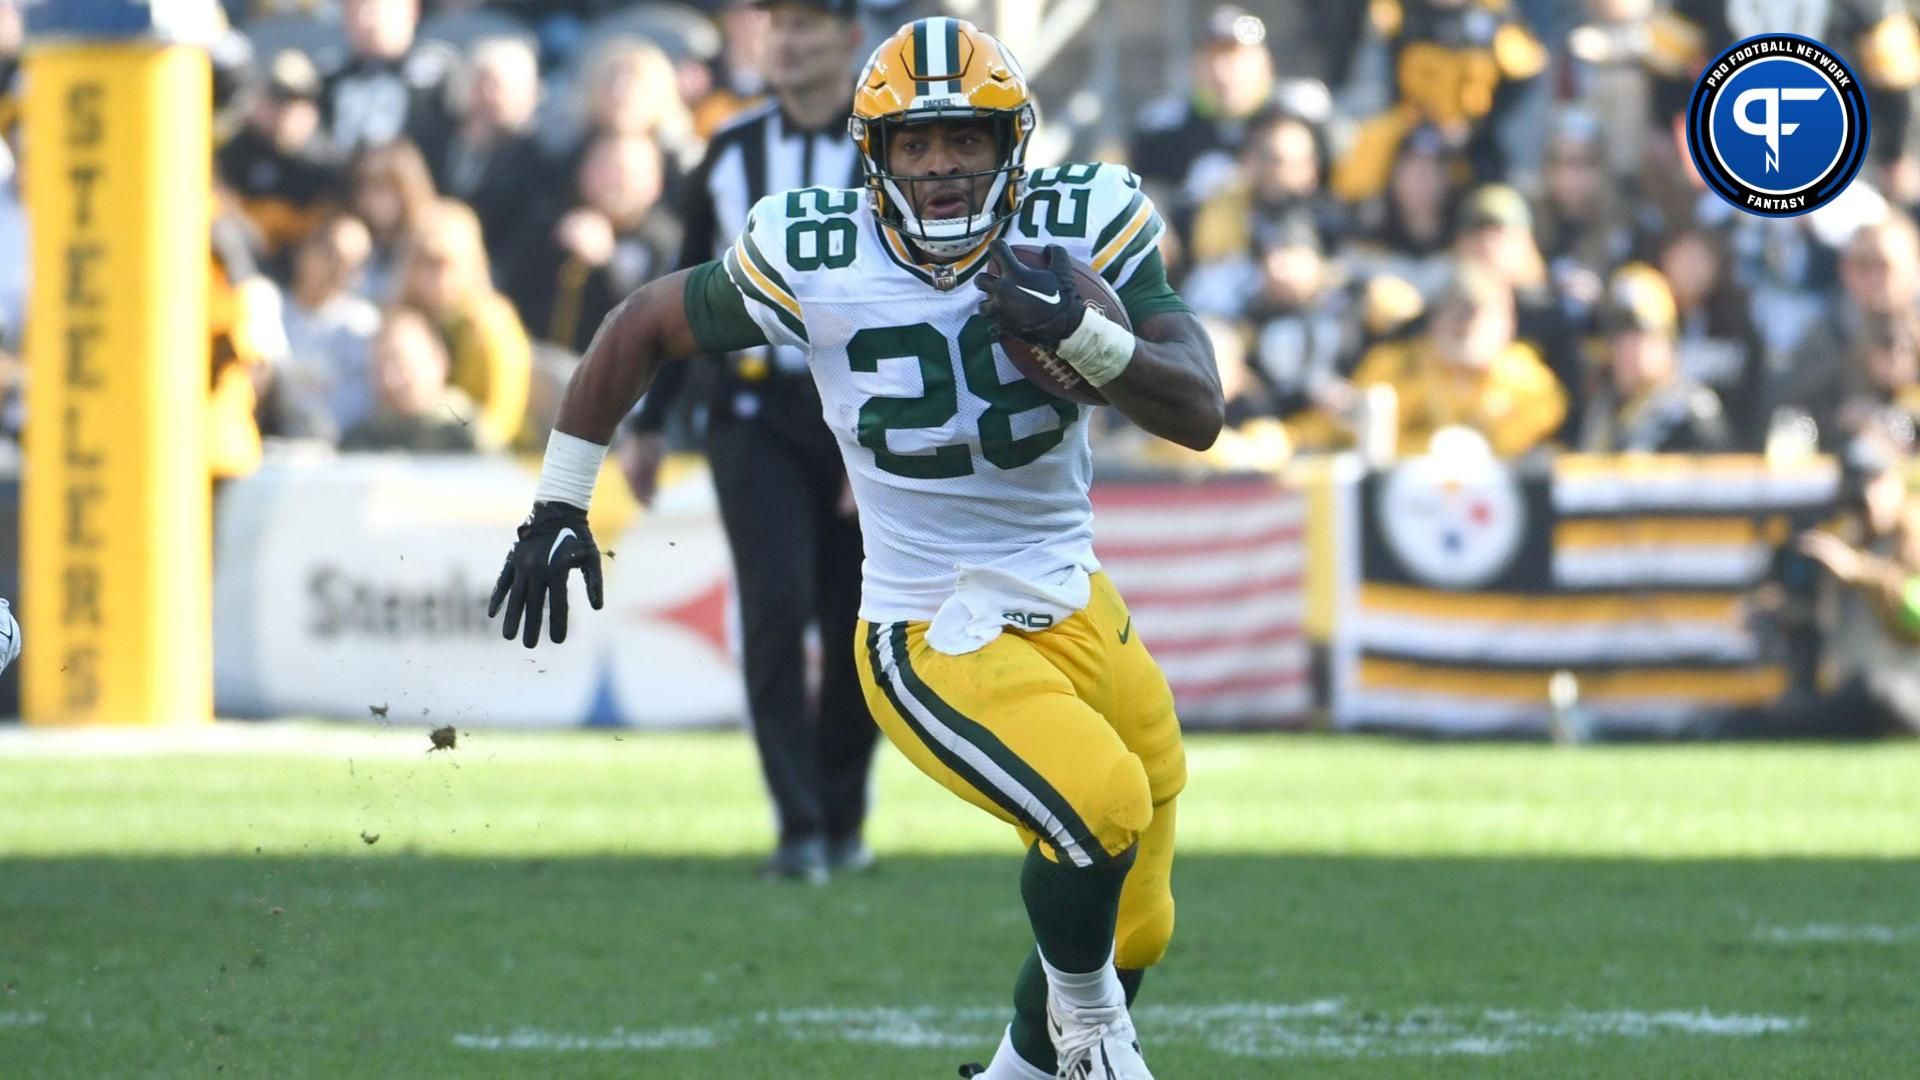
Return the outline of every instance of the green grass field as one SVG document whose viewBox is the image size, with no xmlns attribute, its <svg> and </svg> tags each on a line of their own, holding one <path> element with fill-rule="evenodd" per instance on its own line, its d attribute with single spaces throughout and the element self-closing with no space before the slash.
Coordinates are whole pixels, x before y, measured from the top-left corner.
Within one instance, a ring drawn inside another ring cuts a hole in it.
<svg viewBox="0 0 1920 1080">
<path fill-rule="evenodd" d="M 771 832 L 749 745 L 737 735 L 463 734 L 457 751 L 427 754 L 426 722 L 380 730 L 279 726 L 178 739 L 0 733 L 0 1076 L 943 1078 L 992 1050 L 1024 939 L 1011 834 L 882 753 L 872 838 L 883 859 L 874 873 L 817 888 L 759 883 L 749 873 Z M 1159 1077 L 1868 1077 L 1916 1075 L 1920 1041 L 1920 745 L 1579 748 L 1432 745 L 1316 737 L 1196 737 L 1176 879 L 1181 924 L 1168 960 L 1150 976 L 1135 1015 Z"/>
</svg>

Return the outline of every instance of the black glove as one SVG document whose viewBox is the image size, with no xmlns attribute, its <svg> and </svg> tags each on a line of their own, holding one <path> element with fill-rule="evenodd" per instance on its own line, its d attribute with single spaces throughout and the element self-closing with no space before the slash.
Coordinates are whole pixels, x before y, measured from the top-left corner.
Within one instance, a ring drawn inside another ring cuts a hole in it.
<svg viewBox="0 0 1920 1080">
<path fill-rule="evenodd" d="M 997 240 L 990 247 L 991 272 L 979 272 L 972 281 L 985 295 L 979 309 L 1000 331 L 1037 345 L 1053 348 L 1078 329 L 1086 310 L 1073 279 L 1069 254 L 1059 245 L 1047 246 L 1048 266 L 1034 269 L 1019 261 L 1003 238 Z"/>
<path fill-rule="evenodd" d="M 488 604 L 488 618 L 496 616 L 505 600 L 504 637 L 509 640 L 520 635 L 526 648 L 533 648 L 539 639 L 543 605 L 551 604 L 550 637 L 556 645 L 566 638 L 568 605 L 567 584 L 568 570 L 581 569 L 589 602 L 595 611 L 603 607 L 603 588 L 599 551 L 588 526 L 585 510 L 560 502 L 536 502 L 531 513 L 519 528 L 517 541 L 509 552 Z M 525 617 L 524 635 L 520 634 L 523 613 Z"/>
</svg>

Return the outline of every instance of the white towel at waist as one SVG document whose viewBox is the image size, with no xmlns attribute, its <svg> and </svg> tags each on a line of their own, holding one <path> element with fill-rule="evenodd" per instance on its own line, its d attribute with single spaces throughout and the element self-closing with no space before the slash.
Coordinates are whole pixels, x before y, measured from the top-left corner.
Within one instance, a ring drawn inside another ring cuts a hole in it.
<svg viewBox="0 0 1920 1080">
<path fill-rule="evenodd" d="M 1045 630 L 1086 607 L 1090 598 L 1090 574 L 1081 566 L 1062 567 L 1037 580 L 992 566 L 960 567 L 955 593 L 942 604 L 929 626 L 925 641 L 935 650 L 948 655 L 962 655 L 978 650 L 994 640 L 1009 625 L 1025 630 Z"/>
</svg>

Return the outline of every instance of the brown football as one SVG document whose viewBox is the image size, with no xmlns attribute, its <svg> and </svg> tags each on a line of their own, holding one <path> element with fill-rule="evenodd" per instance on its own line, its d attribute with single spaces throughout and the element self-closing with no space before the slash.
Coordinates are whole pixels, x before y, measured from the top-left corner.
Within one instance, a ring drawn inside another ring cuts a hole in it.
<svg viewBox="0 0 1920 1080">
<path fill-rule="evenodd" d="M 1104 405 L 1109 403 L 1101 391 L 1091 385 L 1069 365 L 1055 356 L 1050 348 L 1035 345 L 1003 333 L 998 344 L 1014 367 L 1031 381 L 1058 397 L 1081 404 Z M 1076 286 L 1083 301 L 1116 323 L 1131 330 L 1131 325 L 1116 293 L 1100 275 L 1082 261 L 1073 258 L 1072 267 Z M 1014 246 L 1011 251 L 1027 266 L 1044 267 L 1047 263 L 1045 248 L 1033 246 Z"/>
</svg>

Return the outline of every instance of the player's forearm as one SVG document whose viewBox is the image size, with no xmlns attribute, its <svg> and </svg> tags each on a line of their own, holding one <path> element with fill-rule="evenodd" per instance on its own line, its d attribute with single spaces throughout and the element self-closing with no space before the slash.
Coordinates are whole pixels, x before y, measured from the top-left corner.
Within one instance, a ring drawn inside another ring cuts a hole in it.
<svg viewBox="0 0 1920 1080">
<path fill-rule="evenodd" d="M 1121 373 L 1101 388 L 1111 404 L 1136 425 L 1154 435 L 1198 451 L 1212 447 L 1224 423 L 1224 399 L 1211 344 L 1201 326 L 1189 315 L 1162 315 L 1149 320 L 1135 340 L 1133 356 Z"/>
<path fill-rule="evenodd" d="M 653 383 L 665 361 L 663 350 L 649 331 L 638 292 L 611 311 L 597 331 L 584 356 L 571 375 L 560 404 L 555 430 L 601 445 L 610 443 L 619 425 Z"/>
<path fill-rule="evenodd" d="M 536 489 L 536 502 L 563 502 L 585 509 L 601 464 L 622 419 L 652 384 L 664 362 L 694 355 L 698 347 L 682 313 L 685 273 L 678 273 L 648 284 L 621 303 L 603 321 L 565 388 Z"/>
</svg>

